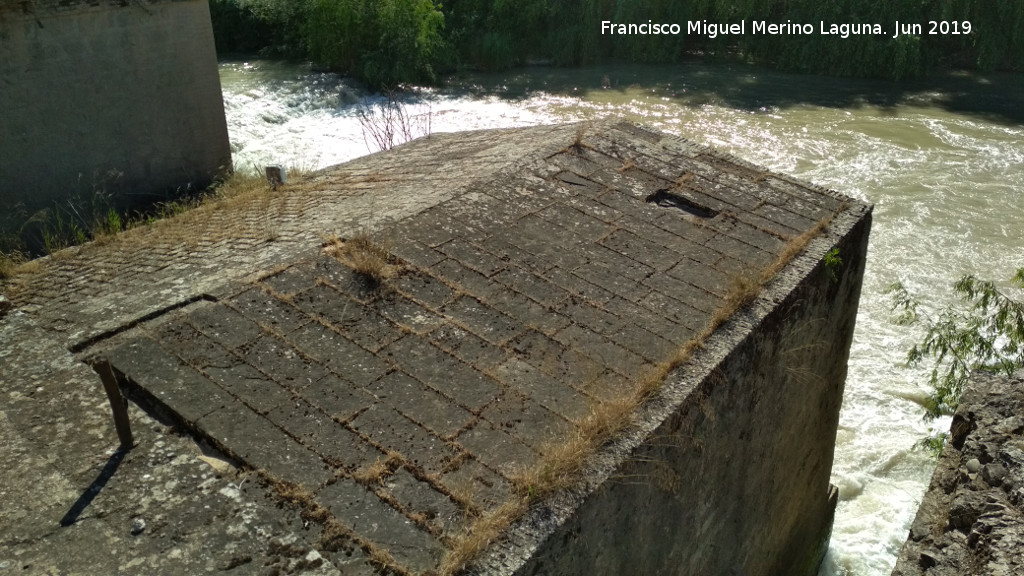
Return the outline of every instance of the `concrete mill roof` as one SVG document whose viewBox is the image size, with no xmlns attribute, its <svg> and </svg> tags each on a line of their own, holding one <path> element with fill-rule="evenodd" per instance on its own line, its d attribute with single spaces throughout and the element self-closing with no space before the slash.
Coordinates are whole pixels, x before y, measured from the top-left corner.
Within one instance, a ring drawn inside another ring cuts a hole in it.
<svg viewBox="0 0 1024 576">
<path fill-rule="evenodd" d="M 680 351 L 722 323 L 738 284 L 792 256 L 793 242 L 810 240 L 835 218 L 861 219 L 867 209 L 835 193 L 771 173 L 703 147 L 623 122 L 435 135 L 314 174 L 303 182 L 125 233 L 109 244 L 80 247 L 48 261 L 4 287 L 17 311 L 2 322 L 10 337 L 51 351 L 46 366 L 30 363 L 28 348 L 7 343 L 11 380 L 62 380 L 76 399 L 91 406 L 91 454 L 113 437 L 94 378 L 76 360 L 109 361 L 130 397 L 177 431 L 188 431 L 260 478 L 271 502 L 289 502 L 294 511 L 288 522 L 324 527 L 314 559 L 292 539 L 306 570 L 368 573 L 385 565 L 400 574 L 452 569 L 446 554 L 510 501 L 529 500 L 537 486 L 523 484 L 524 474 L 545 465 L 545 455 L 572 440 L 595 407 L 632 395 L 637 382 L 675 368 Z M 9 416 L 6 426 L 30 448 L 31 422 Z M 271 553 L 263 550 L 221 559 L 246 564 Z M 60 472 L 56 478 L 88 478 L 90 467 Z M 482 572 L 514 571 L 521 558 L 498 570 L 493 556 Z M 195 473 L 164 470 L 166 483 Z M 141 432 L 140 443 L 157 442 L 164 434 Z M 153 421 L 133 408 L 135 422 Z M 520 520 L 514 513 L 498 532 Z"/>
</svg>

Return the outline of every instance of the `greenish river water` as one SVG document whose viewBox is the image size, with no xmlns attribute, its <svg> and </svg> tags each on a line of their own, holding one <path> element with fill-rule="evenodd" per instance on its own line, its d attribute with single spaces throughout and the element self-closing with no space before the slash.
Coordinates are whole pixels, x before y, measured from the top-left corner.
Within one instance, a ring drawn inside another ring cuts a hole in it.
<svg viewBox="0 0 1024 576">
<path fill-rule="evenodd" d="M 884 288 L 898 279 L 924 300 L 926 310 L 935 310 L 952 301 L 950 284 L 962 274 L 972 273 L 1006 281 L 1024 262 L 1024 82 L 1021 76 L 959 77 L 906 85 L 791 75 L 742 66 L 688 64 L 667 66 L 608 66 L 571 70 L 538 68 L 462 78 L 405 100 L 414 113 L 429 114 L 431 130 L 441 132 L 622 116 L 722 149 L 773 170 L 794 175 L 876 205 L 866 273 L 837 440 L 832 482 L 841 489 L 832 542 L 822 575 L 881 576 L 890 572 L 929 479 L 934 460 L 911 446 L 934 427 L 948 428 L 948 421 L 922 422 L 920 402 L 926 393 L 924 371 L 903 368 L 903 358 L 921 332 L 894 325 Z M 221 62 L 221 77 L 236 169 L 272 163 L 309 168 L 328 166 L 368 153 L 355 110 L 368 96 L 346 80 L 298 64 L 256 60 Z"/>
</svg>

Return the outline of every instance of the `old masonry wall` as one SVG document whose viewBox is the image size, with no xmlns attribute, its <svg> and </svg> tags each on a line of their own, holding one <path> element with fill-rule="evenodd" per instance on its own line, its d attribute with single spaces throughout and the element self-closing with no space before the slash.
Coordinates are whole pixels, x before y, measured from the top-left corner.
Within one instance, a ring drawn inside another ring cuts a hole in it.
<svg viewBox="0 0 1024 576">
<path fill-rule="evenodd" d="M 0 205 L 5 211 L 23 207 L 29 214 L 56 201 L 77 196 L 87 199 L 95 193 L 123 193 L 124 204 L 145 199 L 152 201 L 168 191 L 206 185 L 218 172 L 231 167 L 231 158 L 207 0 L 138 2 L 108 1 L 85 2 L 40 0 L 29 2 L 5 0 L 0 3 L 0 154 Z"/>
</svg>

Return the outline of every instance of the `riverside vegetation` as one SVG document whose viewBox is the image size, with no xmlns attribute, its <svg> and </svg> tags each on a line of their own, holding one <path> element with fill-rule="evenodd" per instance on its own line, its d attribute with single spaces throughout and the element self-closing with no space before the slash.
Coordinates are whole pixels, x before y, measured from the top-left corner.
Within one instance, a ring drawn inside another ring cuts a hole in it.
<svg viewBox="0 0 1024 576">
<path fill-rule="evenodd" d="M 896 322 L 903 325 L 922 324 L 926 335 L 908 353 L 907 364 L 917 365 L 931 358 L 934 364 L 929 376 L 931 391 L 924 404 L 926 420 L 954 414 L 972 371 L 980 371 L 1010 375 L 1024 366 L 1024 300 L 992 282 L 969 275 L 963 277 L 953 285 L 953 292 L 961 298 L 962 305 L 947 307 L 937 313 L 922 316 L 918 310 L 921 304 L 900 282 L 889 287 L 893 300 L 893 309 L 900 312 Z M 948 434 L 943 432 L 920 440 L 918 445 L 939 455 Z M 1010 282 L 1018 290 L 1024 290 L 1024 268 L 1020 268 Z"/>
<path fill-rule="evenodd" d="M 1024 0 L 897 0 L 885 3 L 860 0 L 685 0 L 450 0 L 444 3 L 434 0 L 210 0 L 218 52 L 257 52 L 308 58 L 330 69 L 362 79 L 373 88 L 438 81 L 438 74 L 462 67 L 493 70 L 539 61 L 568 66 L 613 59 L 650 63 L 672 63 L 694 55 L 749 60 L 787 70 L 845 76 L 882 77 L 896 80 L 924 75 L 938 67 L 1020 71 L 1024 65 Z M 854 36 L 840 40 L 828 35 L 722 35 L 715 38 L 686 34 L 687 21 L 727 24 L 751 19 L 778 23 L 879 23 L 887 34 Z M 683 32 L 678 35 L 613 36 L 600 34 L 602 20 L 624 23 L 679 23 Z M 972 35 L 928 34 L 928 21 L 971 22 Z M 922 24 L 923 34 L 892 37 L 894 22 Z"/>
</svg>

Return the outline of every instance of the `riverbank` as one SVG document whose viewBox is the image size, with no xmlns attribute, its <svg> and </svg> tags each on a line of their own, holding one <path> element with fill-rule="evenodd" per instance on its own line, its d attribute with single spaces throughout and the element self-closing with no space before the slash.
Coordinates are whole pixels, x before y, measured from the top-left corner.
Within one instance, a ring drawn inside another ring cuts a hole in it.
<svg viewBox="0 0 1024 576">
<path fill-rule="evenodd" d="M 908 539 L 901 551 L 893 576 L 919 576 L 927 574 L 1019 574 L 1024 568 L 1024 417 L 1024 372 L 1010 378 L 1000 374 L 974 373 L 952 421 L 951 436 L 942 453 L 925 497 L 910 529 Z"/>
</svg>

